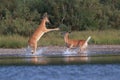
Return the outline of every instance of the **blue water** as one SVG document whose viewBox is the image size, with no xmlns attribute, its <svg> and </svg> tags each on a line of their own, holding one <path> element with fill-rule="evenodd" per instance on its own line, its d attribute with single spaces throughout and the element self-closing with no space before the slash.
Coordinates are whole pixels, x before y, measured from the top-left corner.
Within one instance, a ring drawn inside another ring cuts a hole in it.
<svg viewBox="0 0 120 80">
<path fill-rule="evenodd" d="M 119 80 L 120 78 L 120 64 L 86 64 L 82 65 L 55 65 L 39 66 L 0 66 L 0 80 Z"/>
</svg>

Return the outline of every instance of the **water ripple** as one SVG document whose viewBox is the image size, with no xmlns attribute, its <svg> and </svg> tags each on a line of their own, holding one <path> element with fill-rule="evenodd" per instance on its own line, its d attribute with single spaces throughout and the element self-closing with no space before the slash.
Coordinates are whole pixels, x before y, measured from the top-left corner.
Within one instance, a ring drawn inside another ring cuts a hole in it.
<svg viewBox="0 0 120 80">
<path fill-rule="evenodd" d="M 63 65 L 55 66 L 0 66 L 0 79 L 3 80 L 118 80 L 120 77 L 120 64 L 116 64 L 102 65 L 99 64 L 95 65 L 85 64 L 87 65 L 71 65 L 61 66 Z"/>
</svg>

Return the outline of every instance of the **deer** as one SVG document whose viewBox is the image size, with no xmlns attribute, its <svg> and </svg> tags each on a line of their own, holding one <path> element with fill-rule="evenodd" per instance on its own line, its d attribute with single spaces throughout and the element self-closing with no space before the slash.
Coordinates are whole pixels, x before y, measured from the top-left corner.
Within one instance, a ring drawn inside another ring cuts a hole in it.
<svg viewBox="0 0 120 80">
<path fill-rule="evenodd" d="M 41 21 L 41 22 L 38 27 L 34 32 L 30 38 L 29 37 L 28 44 L 28 48 L 29 48 L 33 49 L 31 51 L 32 54 L 36 53 L 37 45 L 37 43 L 44 34 L 51 31 L 59 30 L 59 28 L 49 29 L 46 27 L 46 23 L 50 23 L 50 21 L 49 21 L 47 13 L 44 13 L 43 18 Z"/>
<path fill-rule="evenodd" d="M 84 52 L 87 48 L 88 46 L 88 42 L 91 38 L 91 36 L 88 37 L 87 40 L 77 40 L 69 39 L 69 33 L 67 33 L 69 32 L 65 33 L 64 38 L 65 44 L 66 42 L 66 47 L 70 49 L 72 48 L 79 47 L 79 52 L 83 52 L 84 54 Z"/>
</svg>

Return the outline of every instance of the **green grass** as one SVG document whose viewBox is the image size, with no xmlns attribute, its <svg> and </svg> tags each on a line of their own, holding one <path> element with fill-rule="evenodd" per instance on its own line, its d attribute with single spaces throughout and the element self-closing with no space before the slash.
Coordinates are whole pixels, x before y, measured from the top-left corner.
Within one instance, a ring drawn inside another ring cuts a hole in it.
<svg viewBox="0 0 120 80">
<path fill-rule="evenodd" d="M 9 35 L 6 36 L 0 35 L 0 48 L 21 48 L 26 46 L 27 44 L 27 38 L 17 35 L 14 35 L 10 36 L 12 35 L 7 36 Z"/>
<path fill-rule="evenodd" d="M 87 39 L 88 36 L 91 36 L 92 37 L 89 43 L 94 44 L 101 44 L 114 45 L 119 45 L 120 43 L 120 30 L 106 30 L 104 31 L 87 31 L 77 32 L 73 32 L 73 35 L 72 33 L 71 38 L 78 39 Z"/>
<path fill-rule="evenodd" d="M 110 45 L 120 45 L 120 30 L 107 30 L 103 31 L 85 31 L 73 32 L 70 34 L 70 38 L 73 39 L 87 39 L 89 35 L 90 36 L 92 37 L 90 41 L 89 40 L 89 44 L 96 44 L 103 45 L 101 44 Z M 19 48 L 26 47 L 27 45 L 28 37 L 24 37 L 17 35 L 10 35 L 8 36 L 0 35 L 0 48 Z M 38 45 L 39 46 L 63 46 L 65 45 L 63 37 L 60 33 L 61 32 L 56 31 L 55 32 L 51 32 L 47 33 L 39 40 Z"/>
</svg>

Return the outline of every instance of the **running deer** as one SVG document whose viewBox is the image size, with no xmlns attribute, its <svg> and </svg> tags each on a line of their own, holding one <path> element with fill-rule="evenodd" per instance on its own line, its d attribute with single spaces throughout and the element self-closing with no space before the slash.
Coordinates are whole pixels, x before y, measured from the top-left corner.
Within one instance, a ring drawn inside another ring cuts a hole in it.
<svg viewBox="0 0 120 80">
<path fill-rule="evenodd" d="M 58 30 L 59 30 L 59 28 L 49 29 L 46 28 L 46 23 L 49 23 L 49 21 L 47 13 L 46 12 L 43 16 L 43 18 L 39 26 L 35 31 L 31 37 L 29 38 L 28 43 L 28 49 L 29 47 L 33 50 L 32 51 L 31 50 L 32 54 L 36 53 L 37 43 L 38 41 L 43 35 L 44 34 L 51 31 Z"/>
<path fill-rule="evenodd" d="M 89 36 L 87 40 L 75 40 L 69 39 L 69 33 L 67 33 L 69 32 L 65 33 L 64 38 L 64 42 L 65 40 L 66 46 L 70 49 L 75 47 L 79 47 L 80 48 L 80 52 L 84 52 L 86 49 L 88 45 L 88 41 L 90 40 L 91 36 Z"/>
</svg>

